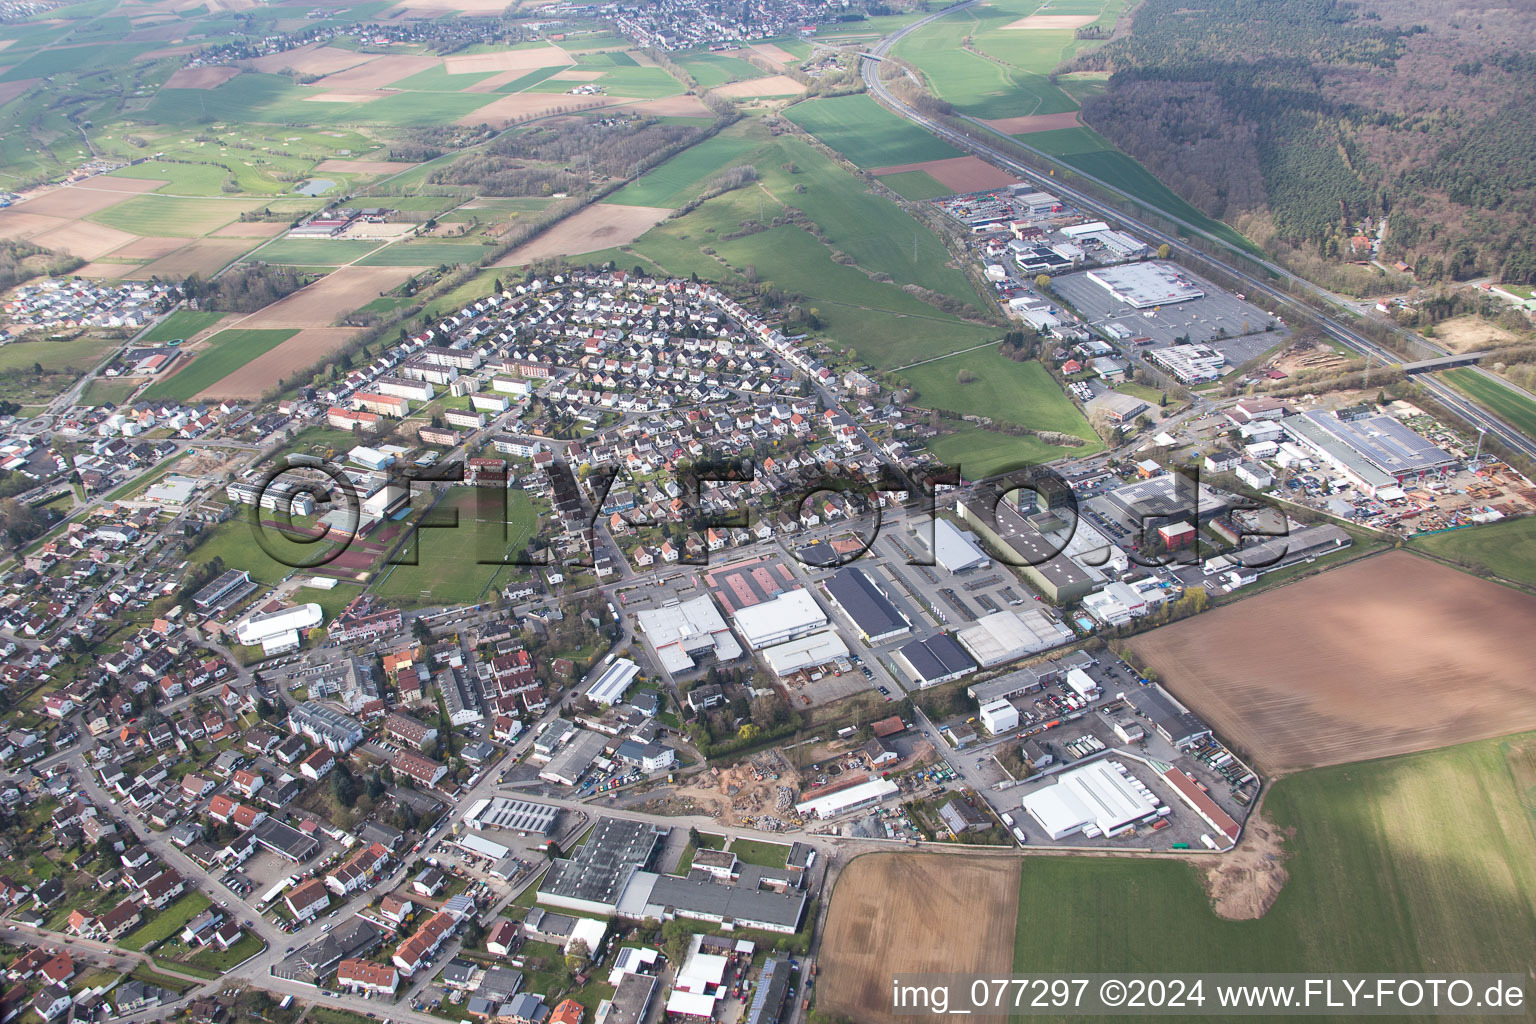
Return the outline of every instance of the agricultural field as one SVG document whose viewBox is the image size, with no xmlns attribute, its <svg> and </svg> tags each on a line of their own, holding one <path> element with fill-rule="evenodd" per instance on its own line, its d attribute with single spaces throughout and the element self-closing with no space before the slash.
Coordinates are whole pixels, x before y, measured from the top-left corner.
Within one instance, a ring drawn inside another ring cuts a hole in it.
<svg viewBox="0 0 1536 1024">
<path fill-rule="evenodd" d="M 45 372 L 69 371 L 82 373 L 96 366 L 123 343 L 119 340 L 108 339 L 95 335 L 84 335 L 74 339 L 62 341 L 43 340 L 15 342 L 0 347 L 0 373 L 29 371 L 36 365 L 41 365 Z"/>
<path fill-rule="evenodd" d="M 960 469 L 967 480 L 977 480 L 1001 473 L 1072 457 L 1097 449 L 1099 445 L 1071 448 L 1049 445 L 1032 436 L 1017 436 L 967 423 L 946 425 L 944 433 L 928 441 L 926 446 L 943 465 Z"/>
<path fill-rule="evenodd" d="M 990 346 L 903 369 L 896 375 L 918 391 L 914 403 L 924 408 L 936 408 L 967 415 L 986 416 L 1000 423 L 1073 435 L 1090 442 L 1090 448 L 1077 450 L 1083 455 L 1099 448 L 1099 440 L 1087 420 L 1038 361 L 1014 362 Z"/>
<path fill-rule="evenodd" d="M 1470 367 L 1462 367 L 1441 372 L 1441 376 L 1457 390 L 1467 395 L 1523 433 L 1529 436 L 1536 435 L 1536 403 L 1498 381 L 1487 377 Z"/>
<path fill-rule="evenodd" d="M 628 205 L 677 208 L 696 198 L 710 179 L 731 167 L 748 161 L 750 153 L 761 145 L 761 135 L 749 122 L 743 121 L 729 127 L 667 160 L 609 197 L 611 202 Z"/>
<path fill-rule="evenodd" d="M 259 208 L 262 204 L 256 201 L 217 199 L 185 199 L 151 193 L 134 197 L 93 215 L 92 220 L 120 230 L 147 237 L 169 236 L 187 238 L 203 237 L 236 220 L 242 214 Z"/>
<path fill-rule="evenodd" d="M 1527 684 L 1527 666 L 1536 654 L 1536 637 L 1527 626 L 1536 612 L 1536 598 L 1400 550 L 1361 560 L 1134 638 L 1127 647 L 1227 742 L 1250 756 L 1267 772 L 1282 772 L 1417 751 L 1536 727 L 1536 693 Z"/>
<path fill-rule="evenodd" d="M 940 182 L 923 170 L 915 170 L 894 173 L 881 176 L 881 183 L 905 199 L 911 201 L 922 201 L 952 194 L 954 190 Z"/>
<path fill-rule="evenodd" d="M 1536 517 L 1522 517 L 1476 527 L 1414 537 L 1411 543 L 1413 548 L 1454 563 L 1477 575 L 1490 576 L 1536 588 Z"/>
<path fill-rule="evenodd" d="M 1266 798 L 1262 813 L 1282 840 L 1288 878 L 1264 915 L 1238 892 L 1215 914 L 1196 863 L 1159 859 L 1028 857 L 1018 880 L 1018 919 L 1011 969 L 1022 972 L 1427 972 L 1452 963 L 1458 971 L 1506 971 L 1536 955 L 1536 839 L 1533 835 L 1536 736 L 1529 733 L 1406 756 L 1311 771 L 1278 781 Z M 1178 941 L 1149 942 L 1145 924 L 1150 921 Z M 894 930 L 888 943 L 871 935 L 870 947 L 901 947 Z"/>
<path fill-rule="evenodd" d="M 143 397 L 148 400 L 167 398 L 187 402 L 208 387 L 270 350 L 285 342 L 297 332 L 292 329 L 232 329 L 217 333 L 178 371 L 145 389 Z"/>
<path fill-rule="evenodd" d="M 816 987 L 818 1010 L 862 1022 L 904 1019 L 891 1015 L 891 976 L 896 973 L 941 972 L 1008 973 L 1013 967 L 1012 939 L 1019 910 L 1021 861 L 1017 858 L 959 857 L 929 854 L 893 853 L 858 856 L 843 869 L 832 891 Z M 1061 918 L 1043 918 L 1060 926 Z"/>
<path fill-rule="evenodd" d="M 810 100 L 795 105 L 784 112 L 788 118 L 860 167 L 868 168 L 955 157 L 963 155 L 947 143 L 882 107 L 867 95 L 856 95 Z"/>
<path fill-rule="evenodd" d="M 455 528 L 430 528 L 418 531 L 415 539 L 414 564 L 382 565 L 371 589 L 377 595 L 398 603 L 471 604 L 481 601 L 492 585 L 504 585 L 512 574 L 529 570 L 495 563 L 500 559 L 521 550 L 538 530 L 538 520 L 533 506 L 522 490 L 506 490 L 505 539 L 502 521 L 477 519 L 479 493 L 472 487 L 451 487 L 432 515 L 439 517 L 456 512 L 459 525 Z M 412 557 L 408 550 L 395 557 L 398 562 Z"/>
<path fill-rule="evenodd" d="M 306 267 L 339 267 L 361 259 L 380 247 L 380 242 L 369 240 L 290 238 L 277 239 L 247 255 L 249 260 L 282 265 Z"/>
<path fill-rule="evenodd" d="M 754 79 L 765 75 L 764 71 L 748 61 L 739 57 L 722 53 L 703 52 L 677 56 L 675 62 L 691 75 L 702 89 L 712 89 L 728 82 Z"/>
<path fill-rule="evenodd" d="M 159 344 L 172 341 L 191 339 L 201 332 L 217 323 L 225 314 L 216 312 L 179 309 L 143 334 L 138 340 L 140 344 Z"/>
</svg>

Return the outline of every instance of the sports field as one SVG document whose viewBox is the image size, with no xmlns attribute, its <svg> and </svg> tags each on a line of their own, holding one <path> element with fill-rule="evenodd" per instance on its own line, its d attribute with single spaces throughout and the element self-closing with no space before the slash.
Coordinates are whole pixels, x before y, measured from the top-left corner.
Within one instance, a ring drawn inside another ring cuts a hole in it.
<svg viewBox="0 0 1536 1024">
<path fill-rule="evenodd" d="M 1522 517 L 1474 527 L 1415 537 L 1411 542 L 1412 547 L 1453 562 L 1478 575 L 1491 576 L 1530 586 L 1536 586 L 1536 517 Z"/>
<path fill-rule="evenodd" d="M 187 401 L 197 394 L 288 339 L 298 332 L 293 329 L 234 329 L 219 332 L 209 339 L 207 346 L 196 353 L 189 364 L 171 376 L 155 383 L 145 390 L 143 397 L 148 400 L 165 398 Z"/>
<path fill-rule="evenodd" d="M 1526 435 L 1536 434 L 1536 403 L 1496 380 L 1490 379 L 1469 366 L 1442 371 L 1441 376 L 1456 389 L 1466 394 Z"/>
<path fill-rule="evenodd" d="M 849 96 L 810 100 L 790 107 L 785 113 L 787 117 L 860 167 L 877 167 L 953 157 L 964 155 L 950 145 L 884 108 L 863 93 Z"/>
<path fill-rule="evenodd" d="M 1370 557 L 1139 636 L 1127 643 L 1133 653 L 1225 739 L 1271 773 L 1354 761 L 1432 748 L 1536 727 L 1536 689 L 1529 684 L 1529 666 L 1536 655 L 1536 598 L 1400 550 Z"/>
<path fill-rule="evenodd" d="M 502 523 L 494 517 L 483 522 L 477 516 L 480 490 L 458 486 L 449 490 L 434 512 L 435 517 L 456 511 L 459 524 L 456 528 L 430 528 L 417 531 L 415 564 L 383 565 L 371 590 L 380 596 L 405 604 L 476 604 L 486 597 L 492 584 L 503 585 L 511 573 L 529 570 L 494 564 L 498 560 L 522 549 L 539 527 L 535 511 L 525 493 L 519 489 L 506 490 L 505 540 Z M 396 557 L 400 562 L 412 557 L 408 552 Z"/>
<path fill-rule="evenodd" d="M 998 422 L 1073 435 L 1092 442 L 1091 448 L 1081 450 L 1084 455 L 1100 447 L 1097 437 L 1087 420 L 1038 361 L 1015 362 L 990 347 L 962 353 L 899 371 L 896 376 L 917 389 L 916 405 L 925 408 L 938 408 L 964 414 L 986 416 Z M 963 374 L 971 380 L 961 384 Z"/>
</svg>

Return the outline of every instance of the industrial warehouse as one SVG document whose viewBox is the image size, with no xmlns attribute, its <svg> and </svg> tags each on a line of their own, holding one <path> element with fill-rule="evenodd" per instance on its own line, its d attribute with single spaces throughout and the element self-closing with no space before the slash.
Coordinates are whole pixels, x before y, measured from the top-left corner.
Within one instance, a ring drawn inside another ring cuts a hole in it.
<svg viewBox="0 0 1536 1024">
<path fill-rule="evenodd" d="M 731 662 L 741 656 L 742 650 L 709 596 L 704 595 L 685 602 L 668 603 L 659 608 L 642 611 L 636 614 L 636 625 L 650 642 L 663 669 L 671 673 L 680 673 L 697 667 L 707 660 L 717 663 Z"/>
</svg>

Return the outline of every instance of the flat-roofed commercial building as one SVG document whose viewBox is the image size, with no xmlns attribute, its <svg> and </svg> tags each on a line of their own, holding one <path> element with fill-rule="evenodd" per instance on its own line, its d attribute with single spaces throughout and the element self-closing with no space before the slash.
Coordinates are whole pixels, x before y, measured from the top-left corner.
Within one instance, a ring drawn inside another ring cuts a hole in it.
<svg viewBox="0 0 1536 1024">
<path fill-rule="evenodd" d="M 861 568 L 843 568 L 823 584 L 828 597 L 858 630 L 867 644 L 875 644 L 909 632 L 911 625 L 885 594 Z"/>
<path fill-rule="evenodd" d="M 717 663 L 731 662 L 742 655 L 742 649 L 710 597 L 706 594 L 686 601 L 675 602 L 636 612 L 636 625 L 651 643 L 663 668 L 673 674 L 689 671 L 710 657 Z"/>
<path fill-rule="evenodd" d="M 632 874 L 646 868 L 671 829 L 646 822 L 603 817 L 596 822 L 586 842 L 567 859 L 557 859 L 537 889 L 537 899 L 540 904 L 607 916 L 615 912 Z"/>
<path fill-rule="evenodd" d="M 1102 574 L 1074 562 L 1063 553 L 1068 540 L 1066 530 L 1054 531 L 1049 537 L 1029 519 L 1025 518 L 1011 502 L 997 502 L 994 522 L 988 523 L 987 518 L 962 501 L 956 507 L 962 519 L 983 537 L 1002 550 L 1014 552 L 1019 570 L 1037 590 L 1053 603 L 1059 605 L 1078 600 L 1102 584 Z M 1050 513 L 1041 513 L 1054 522 L 1059 518 Z"/>
<path fill-rule="evenodd" d="M 893 656 L 893 660 L 922 688 L 932 687 L 961 677 L 975 670 L 978 665 L 953 636 L 941 633 L 925 639 L 913 640 L 901 646 Z"/>
<path fill-rule="evenodd" d="M 1022 798 L 1022 806 L 1054 841 L 1077 834 L 1114 836 L 1157 814 L 1160 802 L 1121 763 L 1110 760 L 1100 760 L 1059 774 L 1055 784 L 1033 791 Z"/>
<path fill-rule="evenodd" d="M 785 592 L 772 599 L 741 608 L 733 613 L 733 624 L 749 649 L 756 650 L 796 639 L 826 628 L 829 620 L 809 589 L 798 589 Z"/>
<path fill-rule="evenodd" d="M 1328 410 L 1314 410 L 1282 420 L 1283 425 L 1305 447 L 1373 496 L 1380 490 L 1446 473 L 1458 463 L 1455 458 L 1391 416 L 1375 415 L 1343 420 Z"/>
<path fill-rule="evenodd" d="M 840 636 L 833 630 L 825 630 L 790 641 L 763 648 L 759 653 L 766 665 L 780 678 L 785 678 L 801 671 L 832 663 L 849 655 L 849 649 Z"/>
<path fill-rule="evenodd" d="M 478 801 L 472 806 L 465 819 L 473 828 L 495 828 L 515 831 L 525 835 L 547 835 L 552 830 L 560 811 L 558 806 L 498 796 Z"/>
</svg>

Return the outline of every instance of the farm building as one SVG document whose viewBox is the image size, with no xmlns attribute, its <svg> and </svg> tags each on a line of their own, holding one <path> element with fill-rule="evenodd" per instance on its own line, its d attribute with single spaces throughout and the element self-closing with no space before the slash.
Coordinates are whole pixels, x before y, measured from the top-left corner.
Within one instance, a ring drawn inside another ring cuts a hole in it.
<svg viewBox="0 0 1536 1024">
<path fill-rule="evenodd" d="M 1117 761 L 1100 760 L 1059 774 L 1055 784 L 1035 790 L 1023 798 L 1022 807 L 1044 830 L 1051 839 L 1058 840 L 1075 834 L 1115 836 L 1143 820 L 1158 815 L 1158 800 Z"/>
<path fill-rule="evenodd" d="M 652 645 L 664 670 L 674 674 L 690 670 L 708 658 L 720 664 L 732 661 L 742 655 L 742 649 L 708 594 L 685 601 L 672 601 L 658 608 L 647 609 L 636 613 L 636 624 Z"/>
<path fill-rule="evenodd" d="M 828 597 L 858 630 L 867 644 L 875 644 L 910 631 L 911 626 L 885 594 L 863 570 L 856 568 L 843 568 L 823 584 Z"/>
</svg>

